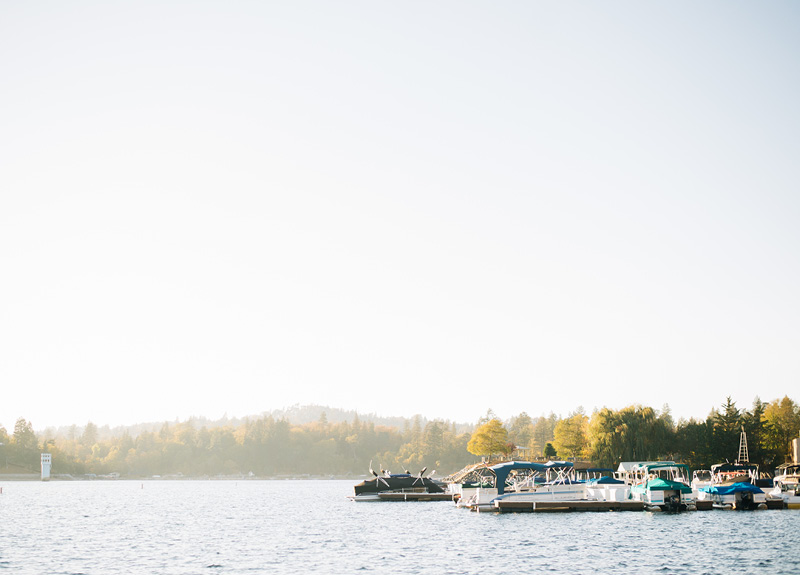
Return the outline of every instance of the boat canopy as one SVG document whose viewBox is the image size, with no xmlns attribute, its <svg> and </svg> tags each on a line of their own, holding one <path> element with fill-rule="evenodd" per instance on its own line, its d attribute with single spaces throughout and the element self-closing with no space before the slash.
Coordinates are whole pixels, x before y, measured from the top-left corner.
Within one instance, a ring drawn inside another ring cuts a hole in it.
<svg viewBox="0 0 800 575">
<path fill-rule="evenodd" d="M 724 472 L 747 471 L 758 471 L 758 466 L 754 464 L 749 464 L 724 463 L 720 464 L 716 464 L 711 467 L 712 472 Z"/>
<path fill-rule="evenodd" d="M 632 462 L 621 462 L 617 469 L 617 473 L 626 474 L 630 472 L 635 468 L 640 468 L 646 465 L 650 465 L 659 463 L 660 462 L 648 461 L 634 461 Z"/>
<path fill-rule="evenodd" d="M 634 485 L 631 489 L 631 493 L 643 493 L 647 491 L 679 491 L 682 493 L 687 494 L 692 493 L 692 489 L 685 484 L 680 482 L 658 478 L 647 480 L 645 484 Z"/>
<path fill-rule="evenodd" d="M 400 474 L 398 475 L 382 476 L 363 481 L 354 486 L 356 496 L 364 494 L 373 494 L 385 492 L 420 489 L 423 489 L 429 493 L 439 493 L 443 492 L 441 486 L 427 477 L 415 477 L 409 474 Z"/>
<path fill-rule="evenodd" d="M 488 468 L 496 475 L 496 485 L 499 495 L 503 494 L 506 480 L 511 471 L 518 470 L 530 470 L 544 473 L 548 468 L 546 465 L 532 462 L 514 461 L 498 464 Z"/>
<path fill-rule="evenodd" d="M 548 461 L 544 466 L 549 469 L 554 468 L 571 468 L 575 466 L 572 462 L 564 461 Z"/>
<path fill-rule="evenodd" d="M 641 465 L 641 468 L 645 468 L 649 470 L 668 468 L 676 467 L 684 469 L 688 472 L 688 465 L 681 463 L 677 463 L 670 461 L 663 461 L 665 462 L 646 463 Z"/>
<path fill-rule="evenodd" d="M 588 485 L 615 485 L 624 484 L 624 482 L 615 478 L 607 476 L 602 477 L 589 479 L 587 482 Z"/>
<path fill-rule="evenodd" d="M 643 471 L 646 473 L 650 473 L 662 469 L 676 468 L 682 470 L 686 478 L 690 477 L 688 465 L 682 463 L 668 462 L 657 462 L 655 463 L 645 463 L 638 468 L 638 471 Z"/>
<path fill-rule="evenodd" d="M 738 493 L 748 493 L 759 494 L 764 492 L 760 488 L 746 482 L 738 482 L 728 485 L 721 485 L 707 486 L 700 489 L 703 491 L 711 494 L 728 495 Z"/>
</svg>

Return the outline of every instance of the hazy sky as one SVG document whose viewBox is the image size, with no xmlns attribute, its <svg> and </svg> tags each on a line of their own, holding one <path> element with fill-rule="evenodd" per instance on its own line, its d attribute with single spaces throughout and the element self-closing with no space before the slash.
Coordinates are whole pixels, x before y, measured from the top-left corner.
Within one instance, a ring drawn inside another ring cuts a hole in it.
<svg viewBox="0 0 800 575">
<path fill-rule="evenodd" d="M 387 415 L 415 414 L 473 422 L 490 407 L 504 417 L 630 405 L 671 406 L 674 416 L 703 417 L 730 394 L 740 407 L 800 392 L 800 10 L 796 2 L 370 2 L 357 2 L 4 2 L 0 7 L 0 420 L 10 430 L 18 416 L 40 428 L 57 424 L 116 424 L 189 417 L 254 414 L 299 403 L 316 403 Z"/>
</svg>

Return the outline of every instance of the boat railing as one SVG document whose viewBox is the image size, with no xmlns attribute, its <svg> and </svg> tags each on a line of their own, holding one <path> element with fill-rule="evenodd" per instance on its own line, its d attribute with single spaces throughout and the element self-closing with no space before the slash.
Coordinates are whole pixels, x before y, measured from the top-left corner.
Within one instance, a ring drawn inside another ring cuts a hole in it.
<svg viewBox="0 0 800 575">
<path fill-rule="evenodd" d="M 534 490 L 543 483 L 542 479 L 543 479 L 542 475 L 537 472 L 526 474 L 521 474 L 510 476 L 507 482 L 509 489 L 517 492 Z"/>
<path fill-rule="evenodd" d="M 628 479 L 625 481 L 633 485 L 642 485 L 653 479 L 663 479 L 682 483 L 686 485 L 690 485 L 690 481 L 688 477 L 688 469 L 685 465 L 672 462 L 663 462 L 654 464 L 650 463 L 642 465 L 635 465 L 628 473 Z"/>
<path fill-rule="evenodd" d="M 547 470 L 546 483 L 552 485 L 556 485 L 570 483 L 574 483 L 575 481 L 574 472 L 572 467 L 554 467 Z"/>
</svg>

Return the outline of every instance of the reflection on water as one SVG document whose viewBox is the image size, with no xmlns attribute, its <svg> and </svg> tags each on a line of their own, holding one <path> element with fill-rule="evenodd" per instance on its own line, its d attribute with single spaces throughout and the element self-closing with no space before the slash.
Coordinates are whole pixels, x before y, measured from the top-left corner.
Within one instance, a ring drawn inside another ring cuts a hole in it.
<svg viewBox="0 0 800 575">
<path fill-rule="evenodd" d="M 550 514 L 479 514 L 457 509 L 449 502 L 410 503 L 354 502 L 347 499 L 355 481 L 121 481 L 113 482 L 5 482 L 0 497 L 0 572 L 85 574 L 142 573 L 176 574 L 279 573 L 349 573 L 360 571 L 437 574 L 533 572 L 608 573 L 750 573 L 767 569 L 771 574 L 796 573 L 796 535 L 800 530 L 800 510 L 744 512 L 712 511 L 671 515 L 638 512 Z"/>
</svg>

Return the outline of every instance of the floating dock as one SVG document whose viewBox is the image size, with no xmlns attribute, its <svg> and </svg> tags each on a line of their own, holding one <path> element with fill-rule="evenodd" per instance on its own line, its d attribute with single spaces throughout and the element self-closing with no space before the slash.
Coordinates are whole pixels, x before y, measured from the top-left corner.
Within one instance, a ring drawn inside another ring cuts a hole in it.
<svg viewBox="0 0 800 575">
<path fill-rule="evenodd" d="M 379 499 L 386 501 L 453 501 L 453 495 L 449 493 L 416 493 L 412 492 L 406 493 L 386 492 L 388 493 L 379 493 Z"/>
<path fill-rule="evenodd" d="M 642 511 L 646 509 L 645 504 L 640 501 L 558 501 L 522 502 L 504 501 L 496 501 L 493 511 L 506 512 L 558 512 L 591 511 L 595 512 L 606 511 Z M 713 509 L 713 501 L 696 501 L 696 511 L 709 511 Z M 784 502 L 780 500 L 773 500 L 768 499 L 766 503 L 767 509 L 786 509 Z"/>
<path fill-rule="evenodd" d="M 555 512 L 578 511 L 592 511 L 596 512 L 605 511 L 644 511 L 644 503 L 640 501 L 553 501 L 525 502 L 503 501 L 496 501 L 496 509 L 501 512 Z"/>
</svg>

